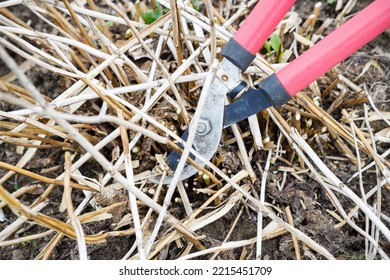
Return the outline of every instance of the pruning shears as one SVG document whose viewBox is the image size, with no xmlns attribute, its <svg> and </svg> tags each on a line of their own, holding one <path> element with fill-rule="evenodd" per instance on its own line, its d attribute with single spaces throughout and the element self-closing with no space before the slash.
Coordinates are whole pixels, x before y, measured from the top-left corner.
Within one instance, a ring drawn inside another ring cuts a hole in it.
<svg viewBox="0 0 390 280">
<path fill-rule="evenodd" d="M 193 143 L 193 148 L 206 159 L 211 159 L 218 147 L 223 129 L 272 106 L 277 108 L 281 106 L 319 77 L 390 27 L 390 0 L 376 0 L 282 69 L 265 79 L 255 87 L 248 87 L 241 77 L 241 73 L 245 71 L 253 61 L 257 53 L 296 0 L 260 0 L 235 34 L 224 47 L 221 53 L 224 58 L 218 65 L 218 69 L 209 90 L 206 105 L 196 110 L 201 110 L 201 116 L 196 128 L 196 133 Z M 197 168 L 187 162 L 178 180 L 185 180 L 198 172 Z M 181 155 L 174 150 L 167 158 L 167 162 L 172 170 L 176 170 Z M 169 184 L 173 177 L 165 177 L 162 183 Z M 188 128 L 182 136 L 183 141 L 188 138 Z M 161 177 L 152 177 L 151 182 L 159 182 Z M 199 164 L 203 166 L 202 162 L 192 155 L 189 155 Z M 230 97 L 232 101 L 225 105 L 226 96 Z"/>
</svg>

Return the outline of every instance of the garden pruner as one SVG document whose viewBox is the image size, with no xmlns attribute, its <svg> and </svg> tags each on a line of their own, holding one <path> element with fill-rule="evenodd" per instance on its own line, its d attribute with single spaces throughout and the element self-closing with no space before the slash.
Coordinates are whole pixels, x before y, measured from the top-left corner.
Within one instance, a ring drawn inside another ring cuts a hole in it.
<svg viewBox="0 0 390 280">
<path fill-rule="evenodd" d="M 296 0 L 260 0 L 235 34 L 228 42 L 221 53 L 224 58 L 219 64 L 218 69 L 209 90 L 206 105 L 196 110 L 201 110 L 201 116 L 196 128 L 196 133 L 193 143 L 193 148 L 207 160 L 211 159 L 219 145 L 222 129 L 247 118 L 269 107 L 280 107 L 312 82 L 384 31 L 390 27 L 390 0 L 377 0 L 353 17 L 283 68 L 265 79 L 255 87 L 249 87 L 241 78 L 241 73 L 247 69 L 254 59 L 257 53 Z M 178 180 L 183 180 L 192 176 L 199 170 L 187 162 Z M 176 170 L 181 155 L 175 151 L 167 157 L 167 162 L 172 170 Z M 193 154 L 189 155 L 200 165 L 205 165 L 197 158 Z M 165 177 L 163 183 L 171 183 L 172 177 Z M 159 176 L 151 178 L 152 183 L 160 181 Z M 188 128 L 181 138 L 186 141 L 188 134 Z M 225 104 L 227 95 L 231 98 L 231 103 Z"/>
</svg>

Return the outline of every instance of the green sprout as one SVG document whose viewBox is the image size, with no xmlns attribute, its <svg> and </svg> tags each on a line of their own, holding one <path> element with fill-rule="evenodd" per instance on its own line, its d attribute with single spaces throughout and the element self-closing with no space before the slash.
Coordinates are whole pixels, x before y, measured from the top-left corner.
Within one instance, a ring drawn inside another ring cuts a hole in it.
<svg viewBox="0 0 390 280">
<path fill-rule="evenodd" d="M 150 24 L 152 23 L 161 17 L 162 15 L 163 14 L 161 5 L 157 2 L 153 1 L 151 1 L 151 5 L 152 7 L 141 14 L 142 19 L 143 19 L 146 24 Z"/>
<path fill-rule="evenodd" d="M 277 34 L 273 33 L 269 39 L 265 42 L 264 47 L 267 51 L 269 55 L 271 55 L 273 51 L 275 53 L 276 59 L 279 63 L 280 62 L 283 54 L 281 47 L 282 44 L 281 39 Z"/>
<path fill-rule="evenodd" d="M 193 0 L 192 3 L 193 8 L 197 11 L 199 12 L 201 8 L 202 2 L 201 0 Z"/>
</svg>

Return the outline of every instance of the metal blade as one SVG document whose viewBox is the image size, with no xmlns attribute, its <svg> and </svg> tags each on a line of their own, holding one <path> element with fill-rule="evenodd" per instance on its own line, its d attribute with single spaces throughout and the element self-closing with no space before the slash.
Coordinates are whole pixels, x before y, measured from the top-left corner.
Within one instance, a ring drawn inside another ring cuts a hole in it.
<svg viewBox="0 0 390 280">
<path fill-rule="evenodd" d="M 217 72 L 214 80 L 210 87 L 207 98 L 207 101 L 202 108 L 197 108 L 201 110 L 201 116 L 196 131 L 197 131 L 193 143 L 193 147 L 201 156 L 207 160 L 211 159 L 215 153 L 219 145 L 223 127 L 225 105 L 225 101 L 227 93 L 241 83 L 240 71 L 236 66 L 226 59 L 223 59 Z M 198 172 L 198 169 L 188 163 L 187 162 L 178 180 L 183 180 L 192 176 Z M 181 156 L 179 153 L 174 151 L 167 157 L 167 162 L 171 169 L 175 171 Z M 206 165 L 192 154 L 191 153 L 190 156 L 195 162 L 201 166 Z M 159 183 L 161 179 L 161 175 L 148 179 L 152 182 Z M 163 181 L 164 184 L 168 184 L 172 181 L 172 177 L 166 177 Z M 181 138 L 186 141 L 188 134 L 188 130 L 186 130 Z"/>
<path fill-rule="evenodd" d="M 263 110 L 272 106 L 272 102 L 266 91 L 262 89 L 249 88 L 239 99 L 225 106 L 225 111 L 224 115 L 223 128 L 225 128 L 231 125 L 247 118 Z"/>
<path fill-rule="evenodd" d="M 198 122 L 197 132 L 193 144 L 193 148 L 208 161 L 212 157 L 217 150 L 222 132 L 225 97 L 229 90 L 225 83 L 216 77 L 210 88 L 208 96 L 208 102 L 206 102 L 203 108 L 198 108 L 202 110 L 200 121 Z M 179 180 L 183 180 L 192 176 L 198 172 L 198 169 L 188 163 L 187 163 L 181 174 Z M 166 160 L 172 170 L 176 170 L 176 168 L 181 156 L 178 152 L 173 151 Z M 161 176 L 149 178 L 150 182 L 159 183 L 161 178 Z M 200 165 L 204 167 L 204 163 L 191 154 L 190 156 Z M 170 184 L 172 177 L 165 177 L 163 184 Z M 182 136 L 183 141 L 188 137 L 188 129 Z"/>
</svg>

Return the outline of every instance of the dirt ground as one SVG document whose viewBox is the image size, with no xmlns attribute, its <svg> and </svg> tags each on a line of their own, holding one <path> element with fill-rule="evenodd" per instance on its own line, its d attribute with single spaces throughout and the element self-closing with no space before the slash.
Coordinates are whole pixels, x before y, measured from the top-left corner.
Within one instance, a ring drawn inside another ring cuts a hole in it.
<svg viewBox="0 0 390 280">
<path fill-rule="evenodd" d="M 324 247 L 338 259 L 365 259 L 365 239 L 348 225 L 334 227 L 339 222 L 328 213 L 336 209 L 322 187 L 309 171 L 297 177 L 287 172 L 283 190 L 279 190 L 276 181 L 280 182 L 283 173 L 278 171 L 288 164 L 282 161 L 278 161 L 270 167 L 265 201 L 282 209 L 290 206 L 294 221 L 294 226 Z M 373 88 L 379 83 L 387 85 L 387 89 L 375 99 L 378 108 L 387 113 L 390 109 L 390 70 L 390 35 L 387 31 L 339 65 L 336 70 L 358 85 L 365 84 Z M 247 240 L 257 236 L 257 213 L 249 203 L 243 199 L 225 215 L 216 221 L 198 230 L 196 234 L 203 237 L 201 241 L 206 248 L 217 246 L 222 244 L 231 228 L 236 223 L 227 241 Z M 313 138 L 309 143 L 318 153 L 326 165 L 345 183 L 358 168 L 348 161 L 336 160 L 342 156 L 329 141 L 319 136 Z M 106 242 L 87 246 L 89 259 L 121 259 L 131 248 L 135 240 L 134 235 L 109 237 Z M 47 177 L 54 178 L 63 172 L 64 153 L 60 147 L 39 150 L 32 161 L 25 166 L 26 169 L 39 174 L 45 169 Z M 61 77 L 39 67 L 34 67 L 26 73 L 42 93 L 53 99 L 66 89 L 71 83 L 70 79 Z M 0 259 L 34 259 L 47 245 L 53 238 L 54 232 L 42 238 L 14 245 L 0 247 Z M 296 259 L 295 252 L 290 234 L 283 235 L 263 241 L 262 259 Z M 237 153 L 238 149 L 236 144 L 227 144 L 222 140 L 216 156 L 226 158 L 221 164 L 223 169 L 234 174 L 244 168 Z M 86 224 L 83 228 L 86 235 L 112 231 L 113 224 L 117 223 L 129 211 L 127 205 L 114 208 L 112 218 L 97 222 Z M 150 169 L 155 163 L 153 156 L 156 150 L 165 148 L 145 138 L 139 145 L 142 151 L 133 158 L 139 161 L 139 167 L 134 171 L 137 174 Z M 259 194 L 262 175 L 268 152 L 263 150 L 254 150 L 251 161 L 258 179 L 254 182 L 245 179 L 241 184 Z M 77 242 L 64 236 L 52 252 L 51 259 L 78 259 Z M 50 196 L 49 204 L 41 212 L 62 221 L 67 220 L 67 213 L 58 211 L 62 198 L 62 189 L 55 187 Z M 255 259 L 256 243 L 244 247 L 219 253 L 216 259 Z M 195 191 L 200 186 L 204 186 L 204 182 L 193 178 L 186 181 L 187 194 L 194 207 L 201 204 L 209 198 L 207 194 Z M 15 165 L 22 156 L 16 152 L 16 145 L 3 143 L 0 147 L 0 160 Z M 185 247 L 178 242 L 167 245 L 160 253 L 158 259 L 175 259 L 182 254 Z M 357 98 L 351 93 L 347 93 L 345 101 L 330 114 L 337 120 L 342 119 L 341 108 L 362 110 L 362 103 L 354 104 L 347 102 Z M 24 223 L 23 227 L 13 234 L 10 239 L 23 237 L 42 232 L 47 230 L 34 223 Z M 316 1 L 298 0 L 293 8 L 304 21 L 312 12 Z M 11 192 L 32 183 L 28 177 L 17 175 L 3 185 Z M 335 4 L 323 3 L 317 25 L 321 25 L 325 18 L 335 19 L 339 13 L 334 10 Z M 81 173 L 92 178 L 98 178 L 104 172 L 99 165 L 92 161 L 88 165 L 84 165 Z M 30 205 L 46 188 L 42 185 L 18 199 L 26 205 Z M 8 207 L 2 207 L 6 219 L 0 221 L 0 233 L 17 219 Z M 180 220 L 186 218 L 186 213 L 181 204 L 174 202 L 169 209 L 170 213 Z M 384 214 L 390 215 L 390 190 L 382 189 L 382 209 Z M 116 197 L 99 201 L 102 207 L 129 199 L 124 192 Z M 101 137 L 114 129 L 108 125 L 99 125 L 100 132 L 85 131 L 92 137 Z M 302 259 L 322 259 L 323 257 L 302 245 Z M 377 183 L 375 171 L 366 173 L 363 179 L 367 189 Z M 374 60 L 385 71 L 382 73 L 372 66 L 363 76 L 358 77 L 369 60 Z M 320 89 L 325 90 L 336 73 L 330 71 L 319 83 Z M 111 157 L 113 148 L 120 146 L 120 138 L 100 151 L 106 156 Z M 286 158 L 291 159 L 291 165 L 299 165 L 298 159 L 291 148 L 286 148 Z M 268 128 L 271 141 L 277 142 L 278 128 L 270 123 Z M 351 210 L 355 205 L 343 196 L 337 195 L 345 210 Z M 0 110 L 5 112 L 15 110 L 16 106 L 0 101 Z M 347 184 L 354 192 L 359 193 L 359 179 L 355 178 Z M 72 197 L 75 206 L 85 198 L 81 192 L 75 191 Z M 327 99 L 323 100 L 322 106 L 327 109 L 332 105 L 336 97 L 330 94 Z M 365 226 L 365 217 L 360 214 L 354 217 L 355 223 L 363 229 Z M 383 237 L 380 244 L 385 253 L 390 254 L 390 245 Z M 377 146 L 378 154 L 386 153 L 390 145 L 385 143 Z M 360 10 L 372 1 L 358 1 L 353 11 Z M 382 121 L 373 122 L 375 132 L 385 127 Z M 252 136 L 244 138 L 246 147 L 254 146 Z M 0 60 L 0 77 L 9 72 Z M 20 10 L 19 16 L 23 20 L 30 16 L 27 11 Z M 225 130 L 222 139 L 231 139 L 231 130 Z M 160 234 L 170 231 L 169 226 L 164 225 Z M 281 108 L 281 114 L 288 118 L 288 110 Z M 362 154 L 363 160 L 369 163 L 369 156 Z M 0 168 L 0 178 L 8 171 Z M 92 206 L 87 206 L 84 212 L 93 211 Z M 161 103 L 156 108 L 164 109 L 166 104 Z M 272 220 L 266 217 L 264 221 L 265 226 Z M 246 132 L 247 124 L 242 124 L 242 130 Z M 211 254 L 199 258 L 209 260 Z M 33 25 L 39 20 L 31 17 Z M 214 210 L 212 205 L 204 213 Z M 266 123 L 261 123 L 261 128 L 265 130 Z M 335 26 L 331 26 L 327 30 L 328 34 Z M 174 199 L 181 197 L 176 192 Z M 305 90 L 310 97 L 310 89 Z M 317 123 L 319 132 L 322 126 Z M 91 103 L 82 106 L 89 107 Z M 262 54 L 267 55 L 263 49 Z"/>
</svg>

